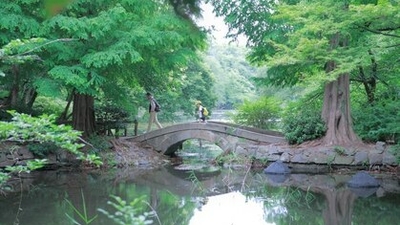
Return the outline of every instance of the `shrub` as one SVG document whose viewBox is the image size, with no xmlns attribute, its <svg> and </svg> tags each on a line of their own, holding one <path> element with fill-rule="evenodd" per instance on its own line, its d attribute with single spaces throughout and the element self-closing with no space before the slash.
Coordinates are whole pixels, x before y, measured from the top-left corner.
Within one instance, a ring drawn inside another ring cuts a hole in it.
<svg viewBox="0 0 400 225">
<path fill-rule="evenodd" d="M 365 141 L 375 142 L 378 141 L 389 141 L 397 143 L 400 137 L 400 122 L 398 119 L 400 115 L 400 111 L 398 110 L 400 107 L 400 102 L 395 100 L 381 100 L 374 104 L 362 105 L 358 107 L 353 109 L 352 116 L 353 114 L 354 129 L 357 134 L 361 138 Z"/>
<path fill-rule="evenodd" d="M 323 136 L 327 129 L 325 124 L 321 117 L 320 112 L 317 108 L 317 106 L 309 105 L 306 107 L 304 107 L 305 103 L 301 101 L 295 105 L 289 106 L 283 118 L 283 133 L 285 134 L 285 138 L 288 140 L 289 144 L 300 144 L 306 141 L 311 140 L 317 139 Z"/>
<path fill-rule="evenodd" d="M 245 101 L 242 105 L 238 107 L 237 114 L 233 115 L 233 121 L 236 123 L 255 127 L 263 129 L 277 129 L 280 116 L 280 102 L 274 98 L 270 97 L 264 97 L 254 102 Z"/>
<path fill-rule="evenodd" d="M 33 153 L 35 157 L 41 158 L 45 158 L 47 156 L 52 153 L 56 153 L 59 148 L 55 143 L 51 142 L 35 143 L 34 142 L 27 145 L 28 150 Z"/>
<path fill-rule="evenodd" d="M 33 112 L 32 115 L 34 116 L 38 116 L 44 114 L 50 115 L 51 114 L 60 115 L 63 111 L 67 103 L 64 101 L 60 99 L 48 97 L 40 96 L 38 97 L 37 97 L 34 104 L 32 108 Z"/>
<path fill-rule="evenodd" d="M 124 121 L 128 120 L 129 116 L 129 114 L 126 110 L 121 108 L 121 107 L 111 103 L 106 103 L 108 104 L 96 105 L 95 108 L 96 117 L 97 121 Z"/>
</svg>

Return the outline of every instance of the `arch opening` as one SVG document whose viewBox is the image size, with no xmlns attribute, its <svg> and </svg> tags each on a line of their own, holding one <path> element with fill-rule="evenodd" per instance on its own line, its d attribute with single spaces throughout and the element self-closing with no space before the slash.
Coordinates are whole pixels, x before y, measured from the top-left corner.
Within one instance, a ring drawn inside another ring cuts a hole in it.
<svg viewBox="0 0 400 225">
<path fill-rule="evenodd" d="M 159 144 L 164 147 L 163 153 L 166 155 L 172 155 L 177 151 L 182 148 L 185 141 L 190 140 L 198 139 L 199 140 L 203 140 L 213 144 L 217 146 L 223 151 L 225 151 L 231 148 L 230 144 L 226 139 L 219 135 L 217 135 L 213 132 L 201 130 L 199 131 L 183 132 L 179 132 L 170 136 L 168 139 L 166 139 Z"/>
<path fill-rule="evenodd" d="M 182 142 L 181 148 L 175 151 L 171 157 L 174 158 L 175 162 L 185 168 L 195 168 L 199 169 L 209 167 L 211 162 L 215 161 L 220 155 L 224 153 L 221 147 L 213 143 L 203 139 L 193 138 L 195 139 L 189 139 Z"/>
</svg>

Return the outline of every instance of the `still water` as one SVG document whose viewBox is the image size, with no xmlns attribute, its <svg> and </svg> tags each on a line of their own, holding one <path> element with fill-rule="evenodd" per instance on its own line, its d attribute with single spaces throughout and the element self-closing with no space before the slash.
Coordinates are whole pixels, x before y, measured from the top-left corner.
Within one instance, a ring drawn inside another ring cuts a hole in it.
<svg viewBox="0 0 400 225">
<path fill-rule="evenodd" d="M 396 225 L 400 224 L 400 193 L 399 180 L 391 175 L 373 174 L 382 184 L 380 188 L 359 190 L 347 188 L 346 182 L 351 178 L 351 174 L 293 174 L 286 176 L 269 176 L 260 171 L 251 171 L 247 169 L 224 169 L 201 173 L 177 170 L 171 167 L 166 167 L 157 170 L 121 169 L 106 172 L 96 171 L 39 171 L 23 176 L 20 181 L 15 181 L 15 188 L 23 186 L 24 191 L 0 196 L 0 225 L 61 225 L 84 224 L 103 225 L 126 224 L 137 224 L 131 218 L 138 217 L 146 212 L 156 212 L 145 217 L 151 224 L 174 225 L 270 225 L 274 224 L 325 225 Z"/>
</svg>

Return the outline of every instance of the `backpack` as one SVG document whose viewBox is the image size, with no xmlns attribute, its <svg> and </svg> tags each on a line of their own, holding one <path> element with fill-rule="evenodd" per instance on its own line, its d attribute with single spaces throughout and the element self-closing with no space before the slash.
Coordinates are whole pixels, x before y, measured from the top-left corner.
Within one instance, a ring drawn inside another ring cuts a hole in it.
<svg viewBox="0 0 400 225">
<path fill-rule="evenodd" d="M 159 112 L 161 109 L 160 110 L 161 107 L 158 102 L 154 99 L 155 107 L 155 112 Z"/>
<path fill-rule="evenodd" d="M 208 116 L 209 114 L 209 113 L 206 107 L 203 107 L 203 114 L 204 116 Z"/>
</svg>

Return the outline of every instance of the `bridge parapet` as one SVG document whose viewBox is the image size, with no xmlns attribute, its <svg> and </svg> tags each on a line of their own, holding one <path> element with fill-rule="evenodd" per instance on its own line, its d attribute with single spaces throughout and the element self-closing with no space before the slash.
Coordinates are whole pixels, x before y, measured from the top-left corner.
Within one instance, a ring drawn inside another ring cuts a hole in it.
<svg viewBox="0 0 400 225">
<path fill-rule="evenodd" d="M 239 142 L 242 146 L 244 143 L 255 144 L 266 144 L 271 143 L 284 142 L 285 140 L 281 134 L 277 132 L 261 130 L 254 128 L 225 123 L 215 122 L 210 122 L 206 123 L 183 123 L 170 126 L 150 132 L 145 134 L 130 138 L 129 139 L 136 142 L 145 143 L 153 146 L 156 150 L 165 154 L 172 154 L 178 149 L 178 145 L 189 139 L 202 139 L 214 143 L 224 151 L 235 150 Z"/>
</svg>

